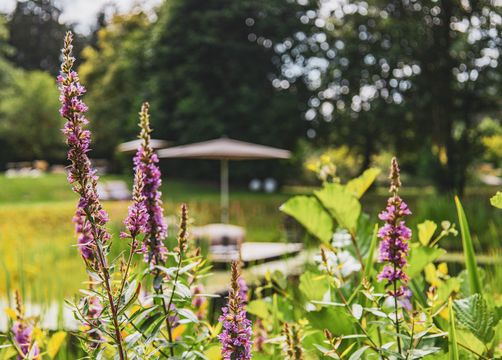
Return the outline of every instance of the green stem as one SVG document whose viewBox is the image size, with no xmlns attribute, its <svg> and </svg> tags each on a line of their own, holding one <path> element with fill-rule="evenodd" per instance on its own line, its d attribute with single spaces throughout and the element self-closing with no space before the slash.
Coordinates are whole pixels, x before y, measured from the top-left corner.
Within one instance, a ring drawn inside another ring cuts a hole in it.
<svg viewBox="0 0 502 360">
<path fill-rule="evenodd" d="M 95 235 L 95 242 L 97 251 L 98 259 L 98 265 L 101 271 L 104 278 L 104 285 L 110 305 L 110 311 L 111 309 L 113 323 L 118 350 L 120 360 L 125 360 L 127 357 L 124 351 L 122 342 L 122 338 L 118 321 L 117 310 L 113 296 L 111 288 L 110 279 L 107 262 L 104 253 L 101 242 L 97 238 Z M 87 208 L 85 210 L 87 219 L 90 223 L 93 229 L 93 233 L 97 235 L 96 225 L 92 216 Z"/>
<path fill-rule="evenodd" d="M 181 269 L 182 257 L 182 250 L 183 249 L 179 248 L 177 268 L 175 277 L 172 290 L 171 291 L 169 302 L 167 306 L 167 313 L 166 322 L 168 330 L 169 341 L 171 342 L 171 355 L 174 356 L 174 349 L 173 344 L 174 346 L 172 335 L 172 328 L 169 320 L 169 316 L 171 311 L 171 306 L 173 301 L 174 295 L 179 277 L 180 267 Z"/>
<path fill-rule="evenodd" d="M 400 331 L 398 315 L 398 311 L 397 290 L 397 281 L 394 281 L 393 284 L 394 291 L 393 298 L 394 296 L 395 316 L 395 322 L 396 334 L 398 349 L 399 354 L 401 355 L 402 353 L 400 337 L 399 338 Z M 396 269 L 396 265 L 394 262 L 394 273 L 396 272 L 397 268 Z"/>
<path fill-rule="evenodd" d="M 123 291 L 128 275 L 133 255 L 136 249 L 136 244 L 135 237 L 133 237 L 131 241 L 131 247 L 127 263 L 125 272 L 122 279 L 117 301 L 117 308 L 119 307 L 120 299 L 122 295 Z"/>
</svg>

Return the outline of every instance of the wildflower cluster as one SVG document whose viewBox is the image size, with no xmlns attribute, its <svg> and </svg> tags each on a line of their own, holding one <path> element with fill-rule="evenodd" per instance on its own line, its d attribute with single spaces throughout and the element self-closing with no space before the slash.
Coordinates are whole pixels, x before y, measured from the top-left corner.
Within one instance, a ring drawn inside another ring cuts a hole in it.
<svg viewBox="0 0 502 360">
<path fill-rule="evenodd" d="M 17 356 L 17 360 L 25 359 L 27 358 L 35 360 L 41 359 L 40 350 L 37 344 L 33 339 L 33 328 L 25 318 L 24 314 L 24 310 L 19 292 L 16 292 L 16 320 L 12 327 L 12 331 L 18 354 Z"/>
<path fill-rule="evenodd" d="M 144 175 L 138 167 L 136 170 L 133 191 L 133 204 L 129 206 L 127 218 L 123 221 L 129 233 L 122 232 L 120 237 L 125 238 L 129 237 L 135 240 L 138 235 L 146 232 L 146 227 L 148 223 L 148 218 L 149 218 L 145 203 L 145 198 L 143 194 L 144 184 Z"/>
<path fill-rule="evenodd" d="M 400 185 L 400 178 L 399 169 L 396 158 L 392 158 L 390 176 L 391 182 L 390 191 L 392 195 L 388 200 L 386 209 L 379 214 L 379 218 L 385 222 L 384 226 L 378 231 L 378 236 L 381 240 L 380 245 L 379 261 L 386 264 L 378 277 L 379 281 L 386 280 L 395 288 L 389 292 L 395 297 L 399 297 L 405 295 L 407 289 L 403 286 L 397 288 L 398 282 L 405 284 L 408 280 L 405 270 L 409 248 L 408 242 L 411 237 L 411 230 L 407 227 L 402 219 L 411 213 L 406 203 L 397 195 Z"/>
<path fill-rule="evenodd" d="M 80 197 L 74 219 L 76 230 L 79 235 L 78 244 L 83 258 L 88 261 L 102 260 L 96 258 L 98 247 L 111 238 L 104 225 L 108 222 L 108 216 L 101 206 L 97 191 L 97 179 L 96 172 L 92 167 L 88 156 L 91 133 L 85 127 L 88 123 L 85 113 L 88 109 L 86 105 L 80 98 L 86 90 L 80 83 L 78 75 L 73 69 L 75 59 L 72 55 L 72 35 L 69 31 L 66 35 L 62 52 L 63 58 L 60 74 L 57 79 L 59 85 L 61 106 L 60 111 L 61 116 L 67 120 L 63 129 L 69 149 L 68 154 L 68 159 L 71 163 L 68 173 L 68 181 L 73 185 L 73 189 Z"/>
<path fill-rule="evenodd" d="M 149 108 L 149 103 L 144 103 L 139 114 L 140 116 L 140 125 L 141 130 L 140 134 L 141 144 L 134 158 L 134 163 L 136 171 L 143 174 L 143 181 L 142 194 L 148 218 L 145 227 L 145 231 L 147 235 L 143 244 L 142 250 L 145 256 L 145 262 L 149 263 L 152 269 L 155 265 L 159 265 L 165 263 L 167 254 L 167 249 L 163 242 L 167 234 L 167 227 L 164 220 L 160 188 L 161 184 L 161 173 L 157 164 L 159 161 L 150 144 L 151 135 Z"/>
<path fill-rule="evenodd" d="M 300 329 L 298 324 L 294 324 L 288 325 L 288 323 L 284 323 L 283 328 L 283 335 L 285 339 L 283 351 L 284 351 L 285 359 L 290 360 L 304 360 L 303 353 L 303 349 L 301 345 L 301 338 Z"/>
<path fill-rule="evenodd" d="M 229 290 L 228 301 L 227 306 L 222 308 L 222 314 L 218 320 L 223 323 L 223 330 L 218 337 L 222 345 L 222 355 L 225 360 L 246 360 L 251 359 L 252 335 L 251 321 L 247 319 L 247 315 L 245 307 L 245 301 L 242 297 L 240 279 L 239 262 L 235 261 L 232 264 L 231 286 Z"/>
</svg>

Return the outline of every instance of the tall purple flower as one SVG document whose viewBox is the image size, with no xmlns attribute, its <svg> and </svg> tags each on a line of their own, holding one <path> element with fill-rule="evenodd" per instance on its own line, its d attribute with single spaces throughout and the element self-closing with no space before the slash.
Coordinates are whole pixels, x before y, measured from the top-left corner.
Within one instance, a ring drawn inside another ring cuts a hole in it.
<svg viewBox="0 0 502 360">
<path fill-rule="evenodd" d="M 18 353 L 17 358 L 19 360 L 24 359 L 28 354 L 33 355 L 30 359 L 40 359 L 40 351 L 36 343 L 32 343 L 32 332 L 33 330 L 31 326 L 20 321 L 16 321 L 12 327 L 12 331 L 14 335 L 15 342 L 16 342 L 20 350 L 24 356 L 19 355 Z"/>
<path fill-rule="evenodd" d="M 402 219 L 412 213 L 406 204 L 397 194 L 401 185 L 400 178 L 400 172 L 396 157 L 393 157 L 391 162 L 390 173 L 389 177 L 390 181 L 390 191 L 392 195 L 388 200 L 386 209 L 379 214 L 379 218 L 385 222 L 384 226 L 378 231 L 378 236 L 381 240 L 380 247 L 379 261 L 386 263 L 382 271 L 378 276 L 379 281 L 387 280 L 387 286 L 391 287 L 389 293 L 394 300 L 395 313 L 394 326 L 395 324 L 398 352 L 401 353 L 400 322 L 398 314 L 398 305 L 400 302 L 405 306 L 411 305 L 410 298 L 410 292 L 407 288 L 408 277 L 405 270 L 409 248 L 408 242 L 411 237 L 411 230 L 407 227 Z M 398 299 L 402 299 L 406 302 L 404 303 Z"/>
<path fill-rule="evenodd" d="M 389 179 L 391 180 L 390 192 L 393 194 L 388 200 L 386 209 L 379 214 L 379 218 L 385 222 L 384 226 L 378 231 L 378 236 L 381 240 L 380 245 L 379 262 L 386 263 L 382 271 L 378 276 L 379 281 L 387 280 L 389 285 L 393 285 L 394 289 L 389 293 L 396 298 L 404 295 L 406 289 L 404 285 L 408 282 L 408 277 L 405 270 L 409 248 L 408 242 L 411 237 L 411 230 L 407 227 L 402 219 L 412 213 L 407 205 L 397 194 L 401 185 L 400 178 L 400 170 L 395 156 L 392 160 Z M 402 285 L 400 288 L 396 288 L 398 283 Z"/>
<path fill-rule="evenodd" d="M 123 221 L 129 233 L 121 233 L 120 237 L 125 238 L 129 237 L 136 241 L 136 237 L 140 234 L 144 233 L 148 222 L 148 215 L 145 203 L 145 198 L 143 194 L 144 182 L 144 175 L 138 167 L 136 170 L 133 188 L 133 204 L 128 207 L 128 217 Z"/>
<path fill-rule="evenodd" d="M 61 106 L 60 111 L 61 116 L 67 120 L 63 129 L 68 147 L 68 159 L 71 163 L 68 173 L 68 181 L 73 185 L 73 189 L 80 197 L 74 219 L 79 237 L 79 247 L 82 255 L 87 265 L 98 273 L 102 279 L 102 284 L 106 292 L 118 350 L 120 360 L 126 359 L 116 305 L 114 299 L 107 260 L 108 248 L 107 241 L 111 238 L 105 226 L 108 221 L 108 216 L 102 207 L 97 192 L 97 179 L 96 172 L 92 167 L 88 156 L 91 133 L 85 127 L 88 123 L 85 114 L 87 107 L 80 98 L 85 93 L 85 89 L 80 83 L 78 75 L 73 69 L 75 59 L 72 55 L 72 44 L 73 36 L 71 32 L 67 32 L 64 41 L 64 46 L 62 50 L 63 60 L 61 67 L 60 74 L 57 79 L 59 85 Z"/>
<path fill-rule="evenodd" d="M 72 70 L 75 60 L 72 54 L 72 33 L 68 32 L 65 37 L 62 53 L 63 57 L 60 74 L 57 79 L 59 85 L 61 106 L 60 111 L 61 116 L 67 120 L 62 132 L 66 135 L 66 142 L 69 147 L 68 154 L 68 159 L 71 163 L 68 173 L 68 181 L 73 185 L 73 189 L 80 197 L 74 219 L 75 227 L 78 234 L 78 243 L 82 256 L 87 260 L 94 260 L 97 241 L 103 243 L 111 237 L 104 227 L 108 220 L 108 216 L 101 206 L 96 188 L 98 178 L 88 157 L 91 133 L 84 127 L 89 123 L 84 114 L 88 108 L 80 98 L 87 90 L 80 84 L 78 74 Z"/>
<path fill-rule="evenodd" d="M 16 312 L 17 318 L 13 325 L 12 330 L 16 344 L 22 354 L 17 354 L 17 360 L 25 359 L 26 355 L 30 355 L 30 359 L 36 360 L 40 359 L 40 350 L 36 342 L 33 342 L 32 335 L 33 329 L 31 325 L 25 320 L 23 307 L 21 299 L 19 292 L 16 291 Z"/>
<path fill-rule="evenodd" d="M 152 131 L 149 124 L 149 103 L 143 103 L 140 113 L 140 138 L 142 142 L 134 158 L 135 169 L 143 174 L 143 180 L 144 184 L 142 194 L 145 200 L 145 205 L 148 216 L 148 220 L 145 226 L 146 237 L 143 249 L 145 256 L 145 261 L 153 267 L 166 261 L 167 249 L 163 242 L 167 233 L 167 226 L 164 220 L 160 188 L 161 184 L 161 173 L 157 164 L 159 161 L 150 144 L 150 135 Z"/>
<path fill-rule="evenodd" d="M 228 302 L 227 306 L 222 308 L 222 314 L 218 320 L 223 323 L 223 330 L 218 336 L 222 346 L 222 355 L 224 360 L 246 360 L 251 359 L 252 337 L 252 332 L 251 321 L 247 319 L 247 314 L 245 308 L 244 300 L 241 298 L 239 280 L 239 264 L 235 260 L 232 264 L 232 273 L 231 286 L 229 290 Z"/>
</svg>

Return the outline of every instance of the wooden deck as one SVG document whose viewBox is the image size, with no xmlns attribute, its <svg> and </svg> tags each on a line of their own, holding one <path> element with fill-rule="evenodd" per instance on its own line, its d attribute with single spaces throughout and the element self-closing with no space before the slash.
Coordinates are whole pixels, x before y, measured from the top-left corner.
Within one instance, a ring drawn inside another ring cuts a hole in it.
<svg viewBox="0 0 502 360">
<path fill-rule="evenodd" d="M 265 276 L 267 272 L 272 273 L 276 271 L 280 271 L 286 276 L 298 275 L 302 273 L 305 264 L 313 261 L 314 251 L 304 250 L 294 255 L 287 258 L 269 261 L 252 266 L 243 269 L 242 275 L 248 284 L 253 284 L 261 281 Z M 211 280 L 205 284 L 205 289 L 207 293 L 216 294 L 223 294 L 227 292 L 230 279 L 230 275 L 228 271 L 224 270 L 215 271 L 209 278 Z"/>
<path fill-rule="evenodd" d="M 237 247 L 225 246 L 212 246 L 210 252 L 211 252 L 210 257 L 212 263 L 228 263 L 239 258 L 246 264 L 274 260 L 283 257 L 291 256 L 300 252 L 304 245 L 300 243 L 285 243 L 263 242 L 244 242 L 240 248 L 240 257 Z"/>
</svg>

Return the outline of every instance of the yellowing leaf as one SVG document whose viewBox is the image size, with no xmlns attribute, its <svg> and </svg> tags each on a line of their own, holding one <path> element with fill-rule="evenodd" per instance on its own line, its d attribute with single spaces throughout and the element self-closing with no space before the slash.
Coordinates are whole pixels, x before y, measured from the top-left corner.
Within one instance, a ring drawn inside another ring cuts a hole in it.
<svg viewBox="0 0 502 360">
<path fill-rule="evenodd" d="M 417 225 L 418 231 L 418 236 L 419 240 L 422 245 L 427 246 L 429 243 L 437 228 L 437 224 L 432 221 L 428 220 L 426 220 L 426 221 L 422 223 Z"/>
<path fill-rule="evenodd" d="M 437 274 L 436 268 L 433 263 L 430 263 L 425 266 L 424 270 L 425 276 L 426 281 L 432 285 L 432 286 L 439 287 L 440 285 L 440 280 Z"/>
<path fill-rule="evenodd" d="M 5 308 L 5 312 L 8 317 L 12 320 L 16 320 L 17 316 L 17 314 L 15 310 L 11 308 Z"/>
<path fill-rule="evenodd" d="M 438 271 L 443 275 L 448 275 L 448 266 L 446 262 L 443 262 L 438 265 Z"/>
<path fill-rule="evenodd" d="M 363 174 L 358 177 L 347 182 L 346 187 L 349 192 L 358 198 L 361 198 L 362 196 L 373 183 L 381 171 L 379 168 L 369 168 L 363 172 Z"/>
<path fill-rule="evenodd" d="M 173 339 L 176 339 L 180 337 L 186 329 L 188 327 L 185 325 L 180 325 L 178 326 L 172 330 L 172 333 Z"/>
<path fill-rule="evenodd" d="M 66 332 L 62 331 L 59 331 L 52 335 L 47 344 L 47 355 L 52 359 L 54 359 L 59 351 L 67 336 Z"/>
<path fill-rule="evenodd" d="M 497 208 L 502 209 L 502 192 L 498 191 L 494 196 L 490 198 L 490 201 L 491 205 Z"/>
<path fill-rule="evenodd" d="M 216 345 L 211 347 L 205 351 L 205 355 L 208 359 L 209 360 L 220 360 L 222 359 L 220 346 L 218 345 Z"/>
</svg>

